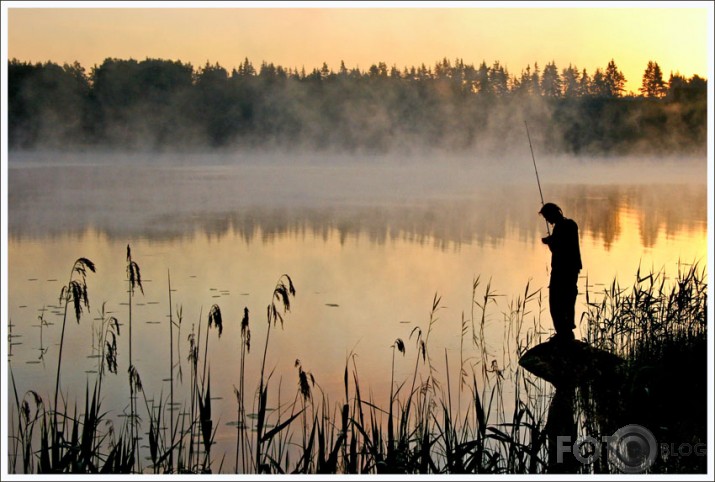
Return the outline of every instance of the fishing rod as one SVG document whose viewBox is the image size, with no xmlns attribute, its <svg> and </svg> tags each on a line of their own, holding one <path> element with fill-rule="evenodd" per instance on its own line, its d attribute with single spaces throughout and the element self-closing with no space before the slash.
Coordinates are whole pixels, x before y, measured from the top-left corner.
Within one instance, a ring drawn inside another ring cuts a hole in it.
<svg viewBox="0 0 715 482">
<path fill-rule="evenodd" d="M 539 176 L 536 164 L 531 141 L 528 128 L 528 125 L 526 121 L 524 121 L 530 148 L 531 154 L 536 176 L 537 183 L 539 190 L 542 206 L 544 205 L 544 201 L 542 189 L 540 183 Z M 545 220 L 547 232 L 550 236 L 550 230 L 549 226 L 548 221 Z"/>
</svg>

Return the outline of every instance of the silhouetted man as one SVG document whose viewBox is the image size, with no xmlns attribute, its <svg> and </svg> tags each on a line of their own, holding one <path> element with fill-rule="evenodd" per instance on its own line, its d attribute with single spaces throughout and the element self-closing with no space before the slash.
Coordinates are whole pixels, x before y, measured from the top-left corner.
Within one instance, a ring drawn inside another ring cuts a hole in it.
<svg viewBox="0 0 715 482">
<path fill-rule="evenodd" d="M 572 219 L 565 218 L 560 207 L 552 203 L 546 203 L 539 212 L 553 228 L 552 234 L 542 239 L 542 242 L 548 245 L 552 254 L 551 263 L 551 272 L 549 290 L 549 306 L 551 315 L 556 333 L 556 339 L 565 341 L 574 339 L 573 329 L 575 328 L 575 304 L 577 293 L 577 286 L 578 274 L 582 267 L 579 243 L 578 226 Z"/>
</svg>

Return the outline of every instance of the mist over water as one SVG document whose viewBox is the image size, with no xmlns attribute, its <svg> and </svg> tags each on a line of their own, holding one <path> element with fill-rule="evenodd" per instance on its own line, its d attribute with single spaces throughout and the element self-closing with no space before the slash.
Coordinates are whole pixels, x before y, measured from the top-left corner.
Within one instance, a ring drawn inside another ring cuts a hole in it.
<svg viewBox="0 0 715 482">
<path fill-rule="evenodd" d="M 346 234 L 364 231 L 376 240 L 393 235 L 432 236 L 441 242 L 457 243 L 503 237 L 505 228 L 512 224 L 527 233 L 539 228 L 541 220 L 536 214 L 541 202 L 534 166 L 528 149 L 518 157 L 480 159 L 476 156 L 435 154 L 418 158 L 376 156 L 371 158 L 322 154 L 251 153 L 195 154 L 121 154 L 117 153 L 11 152 L 8 176 L 9 236 L 14 237 L 41 237 L 66 233 L 82 233 L 87 227 L 112 237 L 163 239 L 180 238 L 202 232 L 219 235 L 231 229 L 250 239 L 258 226 L 265 233 L 279 233 L 306 228 L 319 233 L 334 226 Z M 701 226 L 706 219 L 706 163 L 699 159 L 651 159 L 637 158 L 605 159 L 549 158 L 536 161 L 544 200 L 559 203 L 567 214 L 582 221 L 582 230 L 600 232 L 613 220 L 615 206 L 624 202 L 646 208 L 646 225 Z"/>
</svg>

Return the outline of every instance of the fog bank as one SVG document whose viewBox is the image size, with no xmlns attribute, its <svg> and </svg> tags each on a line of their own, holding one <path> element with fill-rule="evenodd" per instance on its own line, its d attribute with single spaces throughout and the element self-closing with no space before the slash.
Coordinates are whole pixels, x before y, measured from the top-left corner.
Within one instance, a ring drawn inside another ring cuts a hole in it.
<svg viewBox="0 0 715 482">
<path fill-rule="evenodd" d="M 8 166 L 8 227 L 10 237 L 39 237 L 95 230 L 113 237 L 169 238 L 239 231 L 248 239 L 260 234 L 307 230 L 319 233 L 336 226 L 348 234 L 365 232 L 378 242 L 392 235 L 430 237 L 449 243 L 482 242 L 501 238 L 512 225 L 528 234 L 541 226 L 536 212 L 542 202 L 528 145 L 520 157 L 480 159 L 471 156 L 369 157 L 310 154 L 244 153 L 157 155 L 50 152 L 12 152 Z M 591 220 L 582 225 L 584 230 L 607 231 L 616 207 L 626 202 L 661 216 L 651 225 L 674 224 L 700 228 L 707 220 L 707 164 L 699 159 L 632 159 L 543 158 L 536 161 L 545 201 L 558 202 L 570 216 Z"/>
</svg>

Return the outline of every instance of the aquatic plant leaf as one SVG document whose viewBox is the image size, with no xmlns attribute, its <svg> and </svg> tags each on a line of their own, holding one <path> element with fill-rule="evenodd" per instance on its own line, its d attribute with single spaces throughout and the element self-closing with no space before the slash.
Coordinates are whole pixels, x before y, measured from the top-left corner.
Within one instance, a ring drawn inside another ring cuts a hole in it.
<svg viewBox="0 0 715 482">
<path fill-rule="evenodd" d="M 273 428 L 262 436 L 260 442 L 263 443 L 271 439 L 277 434 L 284 429 L 304 411 L 302 409 L 290 417 L 290 418 Z"/>
<path fill-rule="evenodd" d="M 203 420 L 211 420 L 211 407 L 210 384 L 210 372 L 207 378 L 207 387 L 204 399 L 202 410 L 200 415 Z"/>
<path fill-rule="evenodd" d="M 478 424 L 478 428 L 480 439 L 485 436 L 486 428 L 486 417 L 484 409 L 478 392 L 477 385 L 476 377 L 473 373 L 473 384 L 474 390 L 473 390 L 475 402 L 475 407 Z"/>
<path fill-rule="evenodd" d="M 150 420 L 149 440 L 150 456 L 152 461 L 152 465 L 156 466 L 157 462 L 158 446 L 158 435 L 156 432 L 155 424 Z"/>
<path fill-rule="evenodd" d="M 29 423 L 30 415 L 30 411 L 29 404 L 27 400 L 23 400 L 21 406 L 21 412 L 26 424 Z"/>
</svg>

